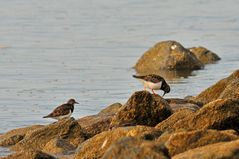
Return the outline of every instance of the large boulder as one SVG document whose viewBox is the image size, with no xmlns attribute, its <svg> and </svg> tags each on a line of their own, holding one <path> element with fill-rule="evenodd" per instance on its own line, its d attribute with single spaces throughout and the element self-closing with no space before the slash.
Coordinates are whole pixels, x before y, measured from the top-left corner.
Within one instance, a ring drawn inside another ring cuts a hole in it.
<svg viewBox="0 0 239 159">
<path fill-rule="evenodd" d="M 166 148 L 161 145 L 156 143 L 152 141 L 147 141 L 132 137 L 126 137 L 121 139 L 115 143 L 107 150 L 102 158 L 103 159 L 111 159 L 115 158 L 120 159 L 169 159 L 170 157 L 168 155 Z"/>
<path fill-rule="evenodd" d="M 184 48 L 181 44 L 175 41 L 164 41 L 158 43 L 151 48 L 143 54 L 143 55 L 137 62 L 135 66 L 136 71 L 139 73 L 154 73 L 158 72 L 163 69 L 166 70 L 191 70 L 200 69 L 203 67 L 203 63 L 198 60 L 193 53 L 191 53 L 188 49 Z"/>
<path fill-rule="evenodd" d="M 83 131 L 82 133 L 82 129 L 78 123 L 74 118 L 69 118 L 71 119 L 64 119 L 49 125 L 39 128 L 34 131 L 27 133 L 23 139 L 15 145 L 11 147 L 14 150 L 19 151 L 40 150 L 44 150 L 44 152 L 53 153 L 51 152 L 58 153 L 65 153 L 69 151 L 70 150 L 74 150 L 79 144 L 85 140 L 85 137 Z"/>
<path fill-rule="evenodd" d="M 235 99 L 219 99 L 214 101 L 207 104 L 200 109 L 196 112 L 192 114 L 190 114 L 186 117 L 177 122 L 173 125 L 170 127 L 175 130 L 183 129 L 187 130 L 204 129 L 216 129 L 220 130 L 233 129 L 239 131 L 239 115 L 238 117 L 239 111 L 239 100 Z"/>
<path fill-rule="evenodd" d="M 171 156 L 181 153 L 190 149 L 191 149 L 207 145 L 220 142 L 236 140 L 239 139 L 237 132 L 233 131 L 234 130 L 229 131 L 229 130 L 224 131 L 212 130 L 197 130 L 193 131 L 188 131 L 178 132 L 172 133 L 168 139 L 165 143 L 166 148 L 167 148 L 170 155 Z"/>
<path fill-rule="evenodd" d="M 157 133 L 159 131 L 153 127 L 141 126 L 132 126 L 130 127 L 123 127 L 117 128 L 107 131 L 101 132 L 103 133 L 98 134 L 79 145 L 78 149 L 76 151 L 75 159 L 83 159 L 81 158 L 89 159 L 93 158 L 97 159 L 102 157 L 107 149 L 115 142 L 120 139 L 124 137 L 135 137 L 144 138 L 147 133 L 148 135 L 150 131 L 153 135 L 156 131 Z"/>
<path fill-rule="evenodd" d="M 32 125 L 34 126 L 30 126 L 23 128 L 14 129 L 0 136 L 0 146 L 4 146 L 5 147 L 14 145 L 23 139 L 27 133 L 29 133 L 39 128 L 45 127 L 42 125 Z"/>
<path fill-rule="evenodd" d="M 129 99 L 125 105 L 121 107 L 117 113 L 113 118 L 111 123 L 111 127 L 115 127 L 129 125 L 143 125 L 154 126 L 168 117 L 172 114 L 172 111 L 166 100 L 161 97 L 158 95 L 154 95 L 150 93 L 147 91 L 138 91 L 133 94 Z"/>
<path fill-rule="evenodd" d="M 238 159 L 239 157 L 239 140 L 233 140 L 235 141 L 226 142 L 222 142 L 208 145 L 189 150 L 183 153 L 181 153 L 172 157 L 172 159 Z"/>
<path fill-rule="evenodd" d="M 188 49 L 202 62 L 202 63 L 207 64 L 213 63 L 220 60 L 220 57 L 215 53 L 205 48 L 200 46 L 201 47 L 193 47 Z"/>
<path fill-rule="evenodd" d="M 218 99 L 235 98 L 239 99 L 239 70 L 237 70 L 230 75 L 230 76 L 219 81 L 215 84 L 205 90 L 195 97 L 193 100 L 198 101 L 204 103 L 208 103 L 214 100 Z"/>
</svg>

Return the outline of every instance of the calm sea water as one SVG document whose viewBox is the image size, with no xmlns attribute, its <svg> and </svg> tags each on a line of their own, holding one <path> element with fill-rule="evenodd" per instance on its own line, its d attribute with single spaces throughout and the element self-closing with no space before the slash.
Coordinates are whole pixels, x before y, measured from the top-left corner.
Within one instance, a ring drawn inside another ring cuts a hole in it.
<svg viewBox="0 0 239 159">
<path fill-rule="evenodd" d="M 217 53 L 222 59 L 219 63 L 206 66 L 204 70 L 195 71 L 182 77 L 168 79 L 173 91 L 165 97 L 183 97 L 189 95 L 195 95 L 220 79 L 227 76 L 239 67 L 239 9 L 238 11 L 239 1 L 231 0 L 226 1 L 220 0 L 185 0 L 181 1 L 171 0 L 167 1 L 153 0 L 100 0 L 50 0 L 15 0 L 7 1 L 1 0 L 0 17 L 0 118 L 0 134 L 11 129 L 33 124 L 46 124 L 54 121 L 50 119 L 41 119 L 44 115 L 48 114 L 53 108 L 71 98 L 75 98 L 80 104 L 75 107 L 74 117 L 78 118 L 84 116 L 96 113 L 106 106 L 115 102 L 124 103 L 133 92 L 142 89 L 141 83 L 131 77 L 135 72 L 132 67 L 143 53 L 157 42 L 165 40 L 177 40 L 186 47 L 199 46 L 204 46 Z"/>
</svg>

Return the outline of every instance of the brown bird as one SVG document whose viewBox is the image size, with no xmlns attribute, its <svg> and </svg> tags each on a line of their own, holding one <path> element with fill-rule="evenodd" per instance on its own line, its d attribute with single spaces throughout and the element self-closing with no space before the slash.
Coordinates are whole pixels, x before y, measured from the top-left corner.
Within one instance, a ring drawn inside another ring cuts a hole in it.
<svg viewBox="0 0 239 159">
<path fill-rule="evenodd" d="M 139 79 L 143 82 L 144 86 L 144 90 L 146 90 L 146 88 L 148 88 L 152 90 L 153 94 L 155 94 L 154 90 L 163 90 L 164 92 L 163 96 L 167 93 L 171 92 L 170 91 L 170 87 L 166 82 L 164 78 L 158 75 L 152 74 L 148 74 L 150 75 L 140 76 L 133 75 L 133 77 Z"/>
<path fill-rule="evenodd" d="M 74 110 L 74 104 L 80 104 L 74 100 L 76 99 L 71 99 L 69 100 L 68 101 L 68 102 L 59 106 L 53 110 L 54 111 L 49 114 L 49 115 L 42 117 L 45 118 L 52 118 L 58 120 L 65 118 L 69 118 L 73 112 Z"/>
</svg>

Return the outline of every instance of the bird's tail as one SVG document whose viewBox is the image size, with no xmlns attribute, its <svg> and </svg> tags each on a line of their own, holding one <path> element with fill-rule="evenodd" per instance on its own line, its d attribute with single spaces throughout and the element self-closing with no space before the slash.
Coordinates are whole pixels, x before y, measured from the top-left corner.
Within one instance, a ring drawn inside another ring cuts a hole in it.
<svg viewBox="0 0 239 159">
<path fill-rule="evenodd" d="M 143 79 L 144 77 L 145 76 L 141 76 L 133 75 L 133 77 L 139 79 Z"/>
<path fill-rule="evenodd" d="M 44 118 L 49 118 L 49 115 L 45 116 L 42 117 Z"/>
</svg>

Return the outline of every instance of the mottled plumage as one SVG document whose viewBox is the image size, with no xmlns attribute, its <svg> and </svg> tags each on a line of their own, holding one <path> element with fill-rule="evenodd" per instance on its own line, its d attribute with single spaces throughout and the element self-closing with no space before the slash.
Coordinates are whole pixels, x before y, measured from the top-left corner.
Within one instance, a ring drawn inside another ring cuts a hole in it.
<svg viewBox="0 0 239 159">
<path fill-rule="evenodd" d="M 68 99 L 68 102 L 59 106 L 53 110 L 54 111 L 49 114 L 49 115 L 42 117 L 45 118 L 51 118 L 59 120 L 65 118 L 69 118 L 73 112 L 74 110 L 74 104 L 78 104 L 74 99 L 70 99 L 69 101 Z"/>
<path fill-rule="evenodd" d="M 148 88 L 151 89 L 154 94 L 155 94 L 154 90 L 163 90 L 164 92 L 163 96 L 167 93 L 171 92 L 170 91 L 170 87 L 166 82 L 164 78 L 158 75 L 153 74 L 149 74 L 151 75 L 139 76 L 133 75 L 133 77 L 138 79 L 142 80 L 142 81 L 144 85 L 144 89 Z"/>
</svg>

